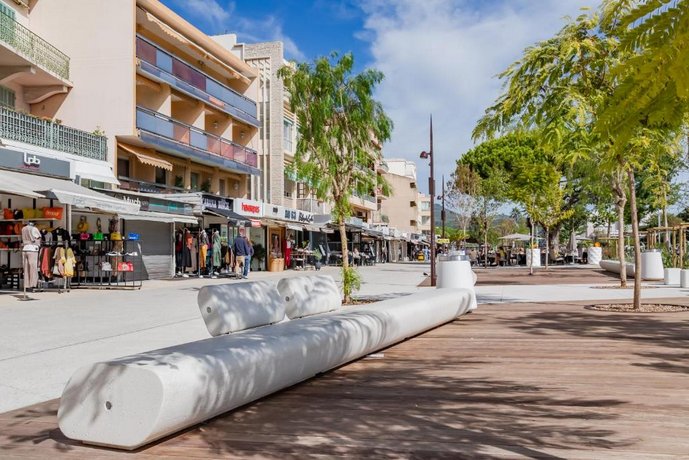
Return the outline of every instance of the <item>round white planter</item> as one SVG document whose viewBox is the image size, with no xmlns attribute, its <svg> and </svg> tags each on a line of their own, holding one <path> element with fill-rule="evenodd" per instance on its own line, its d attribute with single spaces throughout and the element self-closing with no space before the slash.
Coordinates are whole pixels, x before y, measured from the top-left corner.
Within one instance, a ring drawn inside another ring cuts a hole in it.
<svg viewBox="0 0 689 460">
<path fill-rule="evenodd" d="M 531 265 L 531 260 L 533 257 L 533 267 L 540 267 L 541 265 L 541 253 L 540 249 L 527 249 L 526 254 L 526 267 L 530 267 Z"/>
<path fill-rule="evenodd" d="M 680 285 L 680 275 L 681 269 L 677 268 L 665 268 L 664 271 L 664 285 Z"/>
<path fill-rule="evenodd" d="M 647 251 L 641 253 L 641 278 L 644 280 L 664 280 L 664 269 L 661 254 L 659 251 Z"/>
<path fill-rule="evenodd" d="M 689 288 L 689 269 L 682 269 L 680 273 L 680 286 L 683 288 Z"/>
<path fill-rule="evenodd" d="M 462 260 L 450 260 L 444 261 L 442 260 L 437 263 L 438 270 L 436 284 L 436 288 L 463 288 L 475 292 L 474 287 L 476 280 L 476 274 L 472 271 L 470 262 Z M 474 296 L 471 301 L 470 312 L 478 307 Z"/>
<path fill-rule="evenodd" d="M 600 247 L 589 247 L 587 251 L 588 255 L 588 264 L 595 264 L 593 265 L 599 264 L 602 259 L 602 248 Z"/>
</svg>

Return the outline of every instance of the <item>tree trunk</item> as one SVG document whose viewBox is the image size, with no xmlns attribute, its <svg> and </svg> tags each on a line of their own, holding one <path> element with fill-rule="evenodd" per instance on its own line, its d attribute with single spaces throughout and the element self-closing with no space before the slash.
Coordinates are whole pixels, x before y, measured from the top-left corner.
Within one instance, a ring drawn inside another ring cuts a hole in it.
<svg viewBox="0 0 689 460">
<path fill-rule="evenodd" d="M 638 215 L 636 206 L 635 177 L 633 169 L 629 169 L 627 173 L 628 173 L 630 196 L 630 210 L 632 227 L 632 231 L 634 242 L 634 259 L 635 263 L 634 286 L 634 294 L 633 303 L 635 311 L 640 309 L 641 279 L 641 254 Z"/>
<path fill-rule="evenodd" d="M 614 181 L 613 188 L 616 195 L 616 201 L 615 205 L 618 213 L 618 228 L 619 226 L 617 246 L 618 258 L 620 265 L 620 286 L 623 288 L 627 286 L 626 277 L 626 267 L 624 249 L 625 245 L 624 234 L 624 210 L 626 203 L 626 194 L 624 190 L 624 185 L 620 174 Z"/>
<path fill-rule="evenodd" d="M 545 269 L 548 270 L 549 268 L 549 253 L 550 249 L 549 228 L 547 227 L 545 228 L 546 234 L 546 244 L 545 265 Z"/>
<path fill-rule="evenodd" d="M 343 303 L 347 304 L 351 302 L 352 287 L 347 272 L 349 268 L 346 229 L 344 219 L 341 215 L 338 219 L 338 224 L 340 235 L 342 254 L 342 269 L 343 291 L 343 297 L 344 295 Z"/>
<path fill-rule="evenodd" d="M 485 267 L 488 268 L 488 257 L 487 236 L 487 229 L 488 231 L 487 219 L 483 222 L 485 222 L 484 229 L 484 259 Z"/>
</svg>

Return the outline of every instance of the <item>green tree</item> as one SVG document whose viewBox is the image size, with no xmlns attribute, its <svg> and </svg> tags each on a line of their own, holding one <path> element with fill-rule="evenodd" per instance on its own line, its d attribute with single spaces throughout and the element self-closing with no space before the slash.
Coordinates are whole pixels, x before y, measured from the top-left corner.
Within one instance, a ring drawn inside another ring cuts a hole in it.
<svg viewBox="0 0 689 460">
<path fill-rule="evenodd" d="M 350 52 L 341 56 L 333 52 L 330 57 L 317 58 L 314 63 L 300 63 L 295 66 L 283 66 L 279 72 L 290 95 L 290 109 L 296 114 L 299 134 L 294 163 L 298 178 L 311 185 L 319 199 L 328 200 L 333 204 L 333 215 L 338 224 L 343 256 L 343 280 L 344 302 L 350 302 L 352 290 L 358 283 L 358 276 L 353 267 L 349 267 L 345 221 L 351 214 L 350 198 L 353 193 L 370 195 L 376 190 L 389 194 L 389 186 L 382 177 L 376 174 L 374 166 L 382 157 L 379 145 L 391 138 L 392 122 L 385 113 L 380 103 L 373 98 L 374 89 L 383 79 L 383 73 L 370 68 L 359 74 L 353 74 L 354 57 Z"/>
<path fill-rule="evenodd" d="M 689 0 L 606 0 L 603 5 L 602 23 L 605 34 L 620 37 L 620 48 L 631 56 L 617 62 L 611 73 L 618 82 L 609 102 L 598 118 L 597 129 L 622 149 L 635 135 L 640 128 L 656 128 L 676 130 L 685 125 L 689 109 Z"/>
</svg>

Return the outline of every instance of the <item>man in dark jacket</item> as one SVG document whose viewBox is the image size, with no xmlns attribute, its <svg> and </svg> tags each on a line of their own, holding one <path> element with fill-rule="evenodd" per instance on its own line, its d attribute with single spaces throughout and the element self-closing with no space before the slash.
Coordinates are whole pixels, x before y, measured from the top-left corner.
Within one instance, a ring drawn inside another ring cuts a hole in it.
<svg viewBox="0 0 689 460">
<path fill-rule="evenodd" d="M 245 230 L 240 228 L 240 233 L 234 242 L 234 248 L 236 259 L 236 265 L 235 267 L 236 273 L 244 278 L 248 278 L 248 262 L 250 259 L 252 249 L 245 235 Z"/>
</svg>

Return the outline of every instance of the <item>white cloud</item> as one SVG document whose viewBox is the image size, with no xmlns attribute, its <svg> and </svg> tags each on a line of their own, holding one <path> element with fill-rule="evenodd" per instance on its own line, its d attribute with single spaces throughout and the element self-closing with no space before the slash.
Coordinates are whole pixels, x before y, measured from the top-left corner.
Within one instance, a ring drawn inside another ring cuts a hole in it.
<svg viewBox="0 0 689 460">
<path fill-rule="evenodd" d="M 232 15 L 234 8 L 234 2 L 226 2 L 224 7 L 216 0 L 174 0 L 175 3 L 181 7 L 193 17 L 203 20 L 213 27 L 214 31 L 220 30 L 228 21 Z"/>
<path fill-rule="evenodd" d="M 442 173 L 448 179 L 459 156 L 472 147 L 471 132 L 477 120 L 501 92 L 501 82 L 494 76 L 520 57 L 524 48 L 553 35 L 564 25 L 563 17 L 579 15 L 579 9 L 599 0 L 492 0 L 488 1 L 448 0 L 368 0 L 361 4 L 366 15 L 365 30 L 359 37 L 370 42 L 373 59 L 372 66 L 384 72 L 386 77 L 376 94 L 395 124 L 392 140 L 384 146 L 385 156 L 406 158 L 417 162 L 419 179 L 423 191 L 427 188 L 429 169 L 426 162 L 418 158 L 419 153 L 429 147 L 428 125 L 429 115 L 433 113 L 436 192 L 440 190 Z"/>
</svg>

